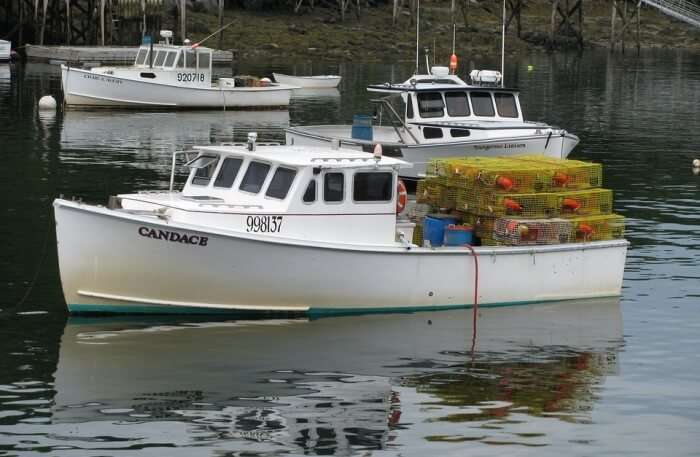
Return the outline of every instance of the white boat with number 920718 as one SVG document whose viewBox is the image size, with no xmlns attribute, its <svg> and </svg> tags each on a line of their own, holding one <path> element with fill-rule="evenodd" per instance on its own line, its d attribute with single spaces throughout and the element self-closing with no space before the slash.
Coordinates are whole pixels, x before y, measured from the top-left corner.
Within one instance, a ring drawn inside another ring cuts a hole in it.
<svg viewBox="0 0 700 457">
<path fill-rule="evenodd" d="M 248 144 L 196 147 L 197 156 L 188 162 L 189 174 L 182 191 L 169 190 L 116 195 L 107 207 L 60 199 L 54 201 L 60 274 L 66 301 L 70 312 L 165 313 L 248 311 L 284 311 L 310 313 L 335 313 L 434 309 L 471 306 L 476 294 L 480 306 L 487 306 L 620 295 L 627 245 L 625 239 L 543 246 L 422 247 L 411 243 L 414 224 L 397 212 L 404 202 L 398 179 L 399 169 L 411 165 L 396 158 L 342 149 L 257 144 L 251 135 Z"/>
<path fill-rule="evenodd" d="M 274 83 L 268 80 L 248 77 L 237 77 L 212 79 L 212 50 L 195 44 L 178 46 L 169 43 L 172 32 L 162 31 L 165 43 L 141 45 L 132 66 L 97 67 L 90 69 L 75 68 L 65 65 L 61 66 L 63 92 L 65 104 L 69 106 L 139 108 L 214 108 L 232 109 L 251 108 L 279 108 L 288 106 L 292 91 L 296 86 Z"/>
</svg>

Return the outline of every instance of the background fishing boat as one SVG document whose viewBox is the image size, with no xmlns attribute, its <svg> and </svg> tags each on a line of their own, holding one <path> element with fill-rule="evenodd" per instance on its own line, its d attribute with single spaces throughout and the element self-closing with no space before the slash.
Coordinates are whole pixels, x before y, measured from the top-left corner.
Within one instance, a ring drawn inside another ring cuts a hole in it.
<svg viewBox="0 0 700 457">
<path fill-rule="evenodd" d="M 295 76 L 278 73 L 273 73 L 273 76 L 276 82 L 300 87 L 301 88 L 336 88 L 339 84 L 341 80 L 341 76 L 335 75 L 325 75 L 303 76 Z"/>
<path fill-rule="evenodd" d="M 89 69 L 76 68 L 65 65 L 61 65 L 61 74 L 64 103 L 69 106 L 140 108 L 210 108 L 233 109 L 256 108 L 286 108 L 289 104 L 291 93 L 295 86 L 274 83 L 265 78 L 237 77 L 212 79 L 212 50 L 197 44 L 177 46 L 169 43 L 170 32 L 164 30 L 165 43 L 142 45 L 132 66 L 122 67 L 97 67 Z"/>
</svg>

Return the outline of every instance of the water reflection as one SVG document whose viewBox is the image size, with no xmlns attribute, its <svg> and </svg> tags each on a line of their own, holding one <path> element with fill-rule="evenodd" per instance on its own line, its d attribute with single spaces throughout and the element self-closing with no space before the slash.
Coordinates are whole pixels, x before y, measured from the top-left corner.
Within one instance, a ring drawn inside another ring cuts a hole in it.
<svg viewBox="0 0 700 457">
<path fill-rule="evenodd" d="M 0 425 L 0 436 L 12 443 L 8 450 L 100 449 L 112 453 L 156 446 L 189 447 L 196 446 L 254 455 L 282 452 L 349 455 L 365 450 L 390 449 L 408 444 L 417 451 L 454 442 L 507 440 L 530 444 L 553 438 L 544 429 L 535 436 L 520 436 L 522 424 L 542 419 L 585 422 L 596 399 L 595 391 L 609 373 L 615 373 L 622 332 L 618 300 L 597 300 L 483 310 L 479 313 L 476 350 L 471 353 L 471 311 L 344 317 L 315 320 L 218 321 L 69 318 L 64 329 L 54 383 L 10 383 L 1 387 L 5 397 Z M 478 428 L 465 430 L 464 423 Z"/>
</svg>

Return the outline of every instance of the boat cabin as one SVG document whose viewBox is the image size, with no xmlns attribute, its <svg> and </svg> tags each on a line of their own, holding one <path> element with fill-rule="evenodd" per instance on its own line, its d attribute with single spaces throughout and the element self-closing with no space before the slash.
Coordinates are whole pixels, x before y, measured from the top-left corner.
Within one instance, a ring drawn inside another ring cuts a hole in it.
<svg viewBox="0 0 700 457">
<path fill-rule="evenodd" d="M 413 134 L 419 143 L 454 141 L 471 135 L 470 129 L 501 128 L 505 125 L 512 125 L 524 123 L 517 90 L 502 87 L 491 84 L 468 84 L 455 75 L 448 74 L 446 67 L 434 67 L 430 75 L 416 75 L 402 84 L 392 84 L 372 85 L 367 88 L 371 92 L 387 93 L 400 96 L 402 102 L 403 118 L 398 121 Z"/>
<path fill-rule="evenodd" d="M 240 232 L 312 241 L 356 244 L 395 244 L 397 237 L 397 218 L 396 209 L 398 170 L 411 165 L 398 159 L 350 150 L 314 147 L 296 147 L 250 142 L 246 144 L 225 144 L 218 146 L 195 147 L 197 155 L 186 163 L 189 173 L 182 192 L 118 195 L 123 209 L 156 210 L 175 221 Z M 410 240 L 410 233 L 406 233 L 405 239 Z"/>
<path fill-rule="evenodd" d="M 140 46 L 132 66 L 122 67 L 95 67 L 92 72 L 134 79 L 135 75 L 139 79 L 150 82 L 189 87 L 211 88 L 212 84 L 212 49 L 204 47 L 187 45 L 179 46 L 167 43 L 145 44 Z"/>
</svg>

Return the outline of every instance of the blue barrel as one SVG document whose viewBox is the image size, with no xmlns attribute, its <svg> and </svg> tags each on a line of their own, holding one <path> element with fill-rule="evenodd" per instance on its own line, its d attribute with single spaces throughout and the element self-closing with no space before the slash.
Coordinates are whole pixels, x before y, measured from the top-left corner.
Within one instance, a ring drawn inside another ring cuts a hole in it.
<svg viewBox="0 0 700 457">
<path fill-rule="evenodd" d="M 460 246 L 469 244 L 469 245 L 473 244 L 473 232 L 471 226 L 463 225 L 449 225 L 445 228 L 444 235 L 444 244 L 447 246 Z"/>
<path fill-rule="evenodd" d="M 445 229 L 448 225 L 457 223 L 457 219 L 453 216 L 438 214 L 432 214 L 425 217 L 423 224 L 423 239 L 430 241 L 431 246 L 439 246 L 443 245 L 445 234 Z"/>
<path fill-rule="evenodd" d="M 371 141 L 373 140 L 372 116 L 366 115 L 358 115 L 353 115 L 353 123 L 351 131 L 351 138 L 356 139 Z"/>
</svg>

